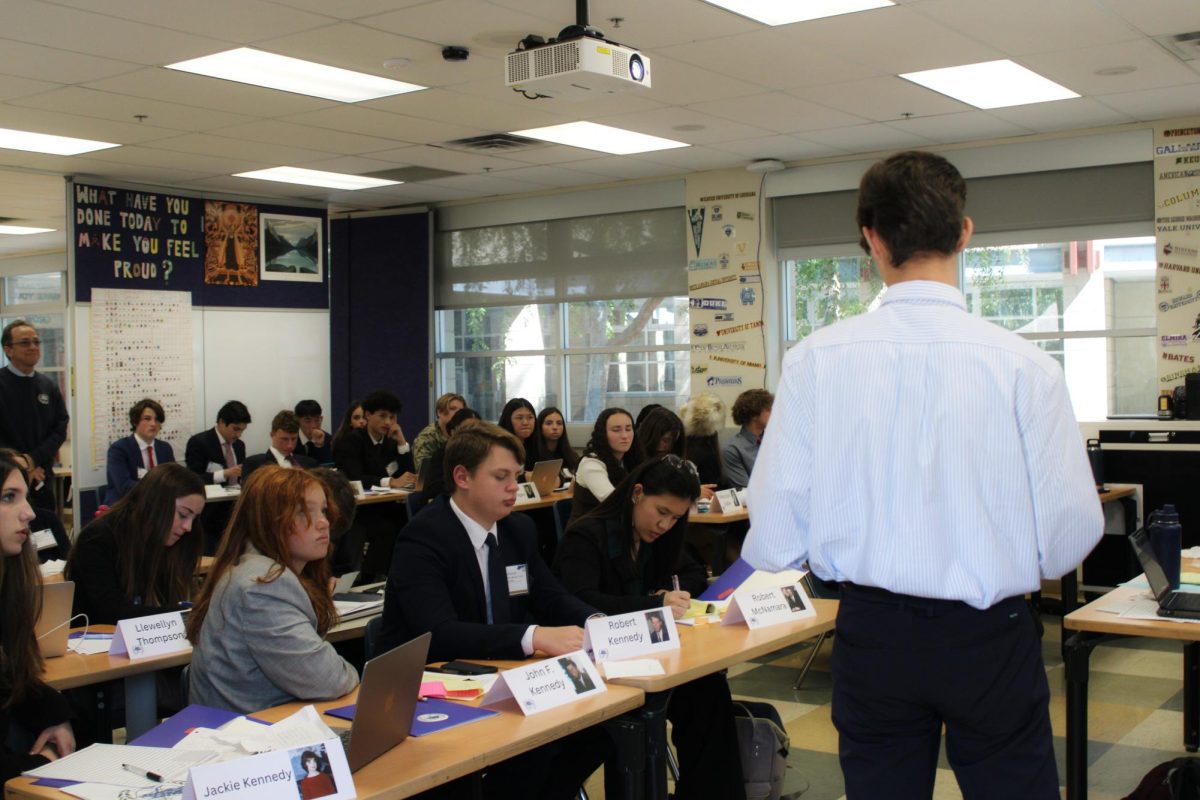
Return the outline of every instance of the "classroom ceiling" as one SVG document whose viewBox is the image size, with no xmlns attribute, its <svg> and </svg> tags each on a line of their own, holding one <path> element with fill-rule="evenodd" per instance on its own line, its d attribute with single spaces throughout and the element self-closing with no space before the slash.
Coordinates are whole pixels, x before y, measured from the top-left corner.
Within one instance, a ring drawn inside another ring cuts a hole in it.
<svg viewBox="0 0 1200 800">
<path fill-rule="evenodd" d="M 202 193 L 323 201 L 336 210 L 369 209 L 541 191 L 739 166 L 763 157 L 791 161 L 1123 124 L 1194 113 L 1200 108 L 1200 61 L 1171 52 L 1153 37 L 1200 31 L 1200 2 L 1182 0 L 900 0 L 897 6 L 772 28 L 696 0 L 591 0 L 591 22 L 611 39 L 637 48 L 652 58 L 653 89 L 585 103 L 525 99 L 503 86 L 503 58 L 526 33 L 554 36 L 575 18 L 572 0 L 3 0 L 0 4 L 0 127 L 119 142 L 121 147 L 71 158 L 0 149 L 0 216 L 28 226 L 64 227 L 63 175 L 170 186 Z M 429 86 L 428 90 L 355 104 L 345 104 L 167 70 L 162 65 L 243 46 Z M 894 77 L 898 73 L 1009 57 L 1082 95 L 1076 99 L 983 111 Z M 585 119 L 687 142 L 691 147 L 626 157 L 548 144 L 498 155 L 447 149 L 448 140 Z M 230 174 L 281 165 L 356 174 L 416 167 L 459 173 L 380 189 L 346 192 L 241 179 Z M 62 247 L 62 233 L 0 237 L 0 255 Z M 469 48 L 468 62 L 443 62 L 445 44 Z M 399 57 L 408 65 L 389 69 L 383 62 Z"/>
</svg>

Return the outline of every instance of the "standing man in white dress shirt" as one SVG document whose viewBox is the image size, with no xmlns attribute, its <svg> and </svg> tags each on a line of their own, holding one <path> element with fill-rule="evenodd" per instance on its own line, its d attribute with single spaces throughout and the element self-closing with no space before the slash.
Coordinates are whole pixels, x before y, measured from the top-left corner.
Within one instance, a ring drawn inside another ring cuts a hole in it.
<svg viewBox="0 0 1200 800">
<path fill-rule="evenodd" d="M 879 310 L 818 330 L 786 355 L 771 422 L 749 486 L 752 527 L 742 557 L 759 569 L 776 570 L 808 562 L 816 576 L 843 584 L 833 661 L 833 714 L 848 799 L 931 798 L 943 724 L 947 754 L 965 798 L 1059 798 L 1048 708 L 1049 691 L 1035 625 L 1022 595 L 1075 568 L 1103 535 L 1103 515 L 1059 364 L 1028 341 L 968 313 L 958 282 L 957 256 L 969 242 L 974 223 L 964 215 L 966 182 L 950 162 L 930 153 L 906 152 L 874 164 L 861 179 L 857 217 L 863 241 L 888 289 Z"/>
</svg>

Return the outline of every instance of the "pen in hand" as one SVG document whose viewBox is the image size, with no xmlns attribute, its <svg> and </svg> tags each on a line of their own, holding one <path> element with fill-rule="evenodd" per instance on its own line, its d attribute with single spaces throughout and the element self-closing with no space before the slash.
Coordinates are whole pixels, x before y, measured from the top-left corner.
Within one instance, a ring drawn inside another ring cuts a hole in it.
<svg viewBox="0 0 1200 800">
<path fill-rule="evenodd" d="M 680 584 L 679 579 L 677 574 L 673 574 L 671 577 L 673 591 L 680 592 Z"/>
<path fill-rule="evenodd" d="M 127 771 L 139 776 L 155 782 L 162 782 L 163 778 L 161 775 L 129 764 L 122 764 L 122 768 Z"/>
</svg>

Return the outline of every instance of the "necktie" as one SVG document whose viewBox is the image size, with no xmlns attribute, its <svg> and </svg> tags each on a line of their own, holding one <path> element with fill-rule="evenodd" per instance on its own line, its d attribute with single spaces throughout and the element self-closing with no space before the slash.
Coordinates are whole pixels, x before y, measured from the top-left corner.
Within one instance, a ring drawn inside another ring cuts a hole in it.
<svg viewBox="0 0 1200 800">
<path fill-rule="evenodd" d="M 232 468 L 236 466 L 236 462 L 230 442 L 222 442 L 222 446 L 226 468 Z M 237 477 L 232 477 L 227 480 L 227 485 L 231 487 L 239 485 Z"/>
<path fill-rule="evenodd" d="M 488 550 L 488 568 L 490 601 L 488 611 L 489 623 L 500 624 L 508 624 L 511 620 L 511 615 L 508 600 L 506 573 L 496 535 L 488 532 L 486 543 Z"/>
<path fill-rule="evenodd" d="M 296 461 L 294 455 L 289 454 L 284 457 L 288 465 L 293 468 L 296 467 Z"/>
<path fill-rule="evenodd" d="M 151 443 L 146 449 L 146 453 L 147 459 L 148 469 L 153 469 L 155 465 L 153 451 L 153 447 Z"/>
</svg>

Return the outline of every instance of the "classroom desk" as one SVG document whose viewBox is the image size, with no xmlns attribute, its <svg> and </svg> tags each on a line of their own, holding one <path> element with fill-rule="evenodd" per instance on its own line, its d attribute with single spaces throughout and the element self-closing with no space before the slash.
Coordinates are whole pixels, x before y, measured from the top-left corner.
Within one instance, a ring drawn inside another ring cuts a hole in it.
<svg viewBox="0 0 1200 800">
<path fill-rule="evenodd" d="M 573 498 L 573 489 L 560 492 L 554 492 L 535 501 L 514 505 L 513 511 L 529 511 L 553 507 L 556 502 L 560 500 Z"/>
<path fill-rule="evenodd" d="M 1136 487 L 1129 485 L 1111 487 L 1098 495 L 1102 505 L 1111 502 L 1121 502 L 1125 519 L 1126 535 L 1136 530 L 1137 516 Z M 1060 578 L 1060 590 L 1063 616 L 1068 615 L 1078 607 L 1078 571 L 1078 567 Z"/>
<path fill-rule="evenodd" d="M 645 744 L 644 770 L 641 787 L 627 787 L 623 794 L 630 797 L 643 796 L 649 800 L 667 800 L 666 755 L 667 751 L 666 710 L 671 690 L 679 685 L 830 631 L 835 627 L 838 605 L 837 600 L 813 600 L 817 617 L 752 630 L 743 624 L 733 625 L 710 624 L 697 626 L 677 626 L 681 649 L 657 656 L 664 666 L 665 675 L 639 678 L 620 678 L 609 682 L 610 686 L 621 685 L 640 689 L 646 693 L 645 705 L 630 715 L 642 728 Z M 638 770 L 626 764 L 622 773 L 636 782 Z"/>
<path fill-rule="evenodd" d="M 1183 736 L 1185 749 L 1195 753 L 1200 745 L 1200 642 L 1200 624 L 1162 620 L 1144 620 L 1123 618 L 1097 609 L 1137 594 L 1146 594 L 1148 590 L 1136 588 L 1118 588 L 1064 617 L 1064 654 L 1067 685 L 1066 708 L 1066 794 L 1067 800 L 1087 800 L 1087 716 L 1089 661 L 1093 648 L 1112 636 L 1139 636 L 1179 641 L 1183 643 L 1184 665 L 1184 689 Z M 1184 558 L 1184 570 L 1193 571 L 1200 569 L 1200 560 Z M 1067 639 L 1066 631 L 1076 631 Z"/>
<path fill-rule="evenodd" d="M 527 717 L 521 714 L 512 699 L 493 706 L 500 714 L 474 723 L 423 737 L 410 738 L 355 773 L 354 780 L 359 800 L 390 800 L 408 797 L 471 774 L 552 741 L 628 712 L 642 705 L 644 695 L 640 689 L 610 684 L 607 691 L 579 701 Z M 273 722 L 283 718 L 306 704 L 297 702 L 256 713 L 254 717 Z M 321 711 L 354 702 L 357 690 L 338 700 L 313 704 Z M 349 722 L 323 715 L 323 719 L 334 729 L 347 727 Z"/>
<path fill-rule="evenodd" d="M 696 511 L 692 511 L 689 515 L 688 519 L 689 523 L 707 524 L 716 525 L 723 525 L 741 521 L 745 521 L 749 519 L 748 509 L 742 508 L 731 512 L 710 512 L 703 513 Z"/>
<path fill-rule="evenodd" d="M 395 490 L 389 493 L 373 495 L 356 495 L 356 505 L 361 506 L 392 502 L 404 502 L 411 492 L 406 490 Z M 218 495 L 206 497 L 206 503 L 231 503 L 240 496 L 240 492 L 234 491 L 225 491 Z"/>
</svg>

